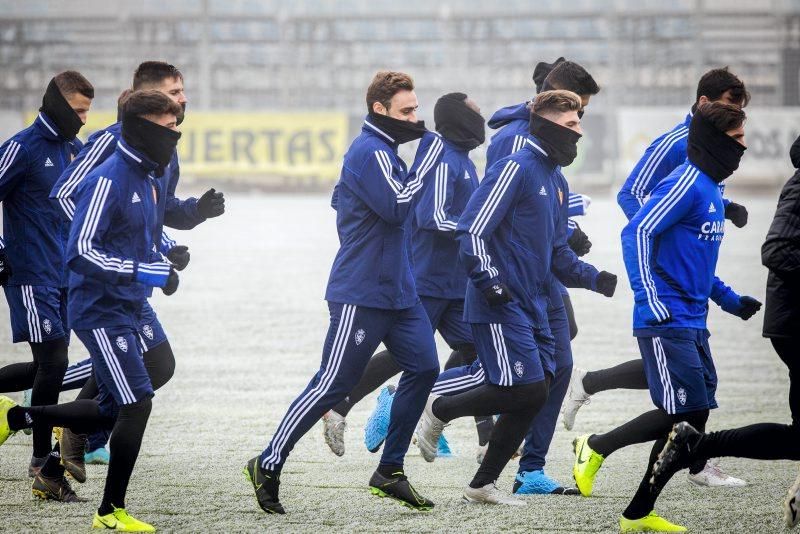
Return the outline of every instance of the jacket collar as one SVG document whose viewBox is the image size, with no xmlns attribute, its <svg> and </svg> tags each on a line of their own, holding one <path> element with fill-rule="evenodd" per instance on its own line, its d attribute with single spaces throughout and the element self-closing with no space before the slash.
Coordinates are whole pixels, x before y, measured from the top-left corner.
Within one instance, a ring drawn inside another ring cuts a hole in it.
<svg viewBox="0 0 800 534">
<path fill-rule="evenodd" d="M 364 119 L 362 131 L 370 134 L 381 139 L 384 142 L 388 144 L 396 151 L 399 144 L 387 133 L 369 121 L 368 117 Z"/>
<path fill-rule="evenodd" d="M 528 150 L 534 154 L 537 157 L 543 160 L 550 166 L 554 168 L 561 168 L 549 158 L 549 154 L 545 151 L 540 142 L 533 134 L 529 134 L 527 138 L 523 148 Z"/>
<path fill-rule="evenodd" d="M 134 166 L 138 166 L 147 172 L 148 174 L 157 168 L 157 164 L 153 162 L 142 153 L 136 150 L 126 143 L 122 138 L 117 141 L 117 151 L 125 161 Z"/>
<path fill-rule="evenodd" d="M 42 136 L 51 140 L 64 140 L 60 135 L 53 121 L 45 113 L 40 111 L 34 122 L 35 126 Z"/>
</svg>

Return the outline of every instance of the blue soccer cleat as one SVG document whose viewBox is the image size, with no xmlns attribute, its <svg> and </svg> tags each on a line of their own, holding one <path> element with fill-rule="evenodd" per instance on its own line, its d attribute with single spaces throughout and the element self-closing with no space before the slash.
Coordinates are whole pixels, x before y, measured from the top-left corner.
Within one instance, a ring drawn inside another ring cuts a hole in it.
<svg viewBox="0 0 800 534">
<path fill-rule="evenodd" d="M 99 448 L 85 453 L 84 458 L 85 464 L 108 465 L 110 459 L 110 455 L 108 450 L 104 446 Z"/>
<path fill-rule="evenodd" d="M 391 385 L 387 385 L 381 391 L 378 397 L 376 407 L 366 422 L 364 432 L 364 439 L 365 445 L 370 452 L 374 453 L 378 451 L 387 437 L 392 404 L 396 388 Z"/>
<path fill-rule="evenodd" d="M 535 494 L 542 495 L 548 495 L 552 494 L 559 495 L 579 495 L 577 488 L 565 488 L 547 475 L 541 470 L 525 471 L 517 473 L 513 488 L 513 494 L 526 494 L 531 495 Z"/>
<path fill-rule="evenodd" d="M 456 455 L 454 453 L 451 449 L 447 440 L 443 433 L 439 439 L 438 444 L 437 457 L 442 458 L 452 457 Z"/>
</svg>

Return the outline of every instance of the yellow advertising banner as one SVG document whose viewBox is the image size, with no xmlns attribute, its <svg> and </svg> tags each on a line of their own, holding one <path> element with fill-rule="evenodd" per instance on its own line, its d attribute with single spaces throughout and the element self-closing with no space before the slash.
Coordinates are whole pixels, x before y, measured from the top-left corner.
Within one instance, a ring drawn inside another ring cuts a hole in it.
<svg viewBox="0 0 800 534">
<path fill-rule="evenodd" d="M 203 112 L 191 111 L 180 126 L 182 134 L 178 147 L 182 176 L 210 177 L 255 182 L 261 177 L 282 178 L 312 178 L 318 182 L 333 182 L 338 178 L 347 141 L 348 119 L 345 113 L 319 112 L 256 112 L 252 113 L 232 112 Z M 116 113 L 93 110 L 79 136 L 84 140 L 93 132 L 106 127 L 116 121 Z"/>
</svg>

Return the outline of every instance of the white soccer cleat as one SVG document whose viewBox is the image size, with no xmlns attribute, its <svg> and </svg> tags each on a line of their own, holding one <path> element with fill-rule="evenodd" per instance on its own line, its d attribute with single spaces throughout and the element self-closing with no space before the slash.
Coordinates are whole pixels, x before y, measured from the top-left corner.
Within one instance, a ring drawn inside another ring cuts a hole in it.
<svg viewBox="0 0 800 534">
<path fill-rule="evenodd" d="M 474 488 L 467 486 L 464 490 L 462 502 L 472 504 L 487 504 L 516 506 L 526 506 L 527 502 L 504 493 L 499 490 L 494 483 L 490 483 L 480 488 Z"/>
<path fill-rule="evenodd" d="M 325 441 L 333 453 L 340 457 L 344 455 L 345 451 L 344 438 L 344 433 L 346 429 L 346 421 L 344 417 L 332 410 L 323 415 L 324 431 L 324 435 Z"/>
<path fill-rule="evenodd" d="M 742 487 L 747 485 L 746 481 L 729 475 L 722 470 L 717 461 L 711 460 L 706 462 L 703 470 L 695 474 L 687 473 L 687 477 L 689 481 L 699 486 L 714 487 Z"/>
<path fill-rule="evenodd" d="M 566 430 L 572 430 L 577 412 L 584 405 L 590 403 L 591 395 L 584 390 L 583 384 L 583 380 L 587 373 L 585 370 L 575 367 L 572 372 L 570 382 L 568 393 L 562 407 L 563 423 Z"/>
<path fill-rule="evenodd" d="M 434 416 L 432 410 L 432 405 L 439 396 L 437 395 L 430 395 L 420 420 L 416 435 L 416 444 L 420 450 L 422 456 L 428 462 L 433 462 L 437 456 L 439 439 L 446 424 Z"/>
<path fill-rule="evenodd" d="M 478 445 L 476 452 L 476 460 L 479 465 L 482 464 L 483 460 L 488 449 L 488 444 L 482 446 Z"/>
<path fill-rule="evenodd" d="M 794 528 L 800 521 L 800 476 L 799 474 L 794 483 L 790 488 L 788 492 L 787 497 L 784 502 L 784 518 L 787 528 Z"/>
</svg>

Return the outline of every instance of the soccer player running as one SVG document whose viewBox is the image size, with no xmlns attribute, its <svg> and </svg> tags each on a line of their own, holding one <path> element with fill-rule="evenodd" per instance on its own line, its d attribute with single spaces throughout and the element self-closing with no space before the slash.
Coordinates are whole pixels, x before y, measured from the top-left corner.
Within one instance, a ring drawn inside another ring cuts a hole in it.
<svg viewBox="0 0 800 534">
<path fill-rule="evenodd" d="M 465 302 L 465 319 L 470 323 L 481 369 L 485 376 L 484 384 L 445 396 L 431 395 L 421 420 L 416 442 L 427 462 L 435 459 L 438 440 L 444 427 L 458 417 L 500 414 L 481 465 L 464 492 L 465 502 L 516 505 L 525 505 L 524 501 L 502 494 L 494 483 L 520 444 L 532 421 L 547 399 L 550 382 L 555 371 L 553 339 L 547 317 L 550 282 L 554 274 L 569 282 L 612 296 L 617 278 L 580 261 L 566 243 L 568 186 L 559 169 L 574 161 L 581 132 L 578 114 L 582 104 L 578 95 L 567 91 L 548 91 L 537 95 L 532 108 L 529 136 L 521 149 L 493 165 L 469 201 L 459 220 L 456 232 L 462 256 L 470 276 Z M 461 372 L 462 368 L 443 373 L 440 382 Z"/>
<path fill-rule="evenodd" d="M 38 114 L 32 125 L 13 136 L 0 147 L 0 199 L 3 205 L 3 226 L 5 241 L 0 238 L 0 282 L 3 286 L 9 307 L 13 343 L 28 342 L 32 353 L 32 362 L 11 364 L 0 369 L 0 392 L 21 391 L 32 387 L 31 403 L 35 406 L 57 404 L 62 380 L 68 364 L 67 278 L 68 272 L 64 255 L 69 229 L 58 214 L 58 208 L 48 200 L 49 191 L 60 175 L 83 146 L 76 136 L 86 120 L 94 94 L 94 87 L 82 74 L 65 70 L 50 80 Z M 32 476 L 41 468 L 52 447 L 50 425 L 37 423 L 33 428 L 33 452 L 28 473 Z"/>
<path fill-rule="evenodd" d="M 211 188 L 199 198 L 178 199 L 175 194 L 180 175 L 178 152 L 174 150 L 162 175 L 157 176 L 161 190 L 157 207 L 157 247 L 178 270 L 182 270 L 189 264 L 190 256 L 187 246 L 178 245 L 163 232 L 164 225 L 177 229 L 188 230 L 211 218 L 224 214 L 224 195 Z M 91 135 L 79 154 L 61 175 L 50 194 L 51 203 L 59 205 L 67 222 L 72 219 L 81 184 L 89 174 L 115 152 L 117 140 L 121 137 L 122 124 L 121 120 Z M 159 389 L 171 379 L 175 370 L 175 358 L 166 333 L 152 307 L 145 300 L 139 313 L 139 332 L 144 349 L 144 361 L 154 389 Z M 139 65 L 133 75 L 132 90 L 157 90 L 179 105 L 183 112 L 187 104 L 182 73 L 173 65 L 160 61 L 145 61 Z M 88 451 L 86 450 L 87 436 L 74 434 L 70 429 L 64 429 L 60 437 L 62 462 L 72 476 L 79 482 L 86 481 L 85 456 L 102 458 L 108 438 L 107 432 L 101 431 L 88 436 Z M 91 358 L 67 369 L 64 387 L 73 389 L 80 382 L 79 399 L 93 398 L 98 392 L 97 384 L 91 376 Z M 122 100 L 130 90 L 126 90 L 121 96 Z"/>
<path fill-rule="evenodd" d="M 158 201 L 164 193 L 156 177 L 165 171 L 180 137 L 176 126 L 183 109 L 159 91 L 139 91 L 132 93 L 123 105 L 121 136 L 114 154 L 86 176 L 79 187 L 67 251 L 70 274 L 68 307 L 70 326 L 89 351 L 99 390 L 99 399 L 81 399 L 59 405 L 19 407 L 6 397 L 0 397 L 0 444 L 13 432 L 39 423 L 68 427 L 77 432 L 113 426 L 110 445 L 111 455 L 102 502 L 93 519 L 92 527 L 132 531 L 155 531 L 152 526 L 131 516 L 125 509 L 125 496 L 151 410 L 153 386 L 142 358 L 143 349 L 139 332 L 139 314 L 151 287 L 160 287 L 167 296 L 178 290 L 178 276 L 173 266 L 153 249 L 160 236 L 157 223 Z M 80 501 L 68 485 L 51 486 L 50 481 L 64 476 L 56 448 L 49 456 L 33 486 L 35 492 L 55 493 L 60 501 Z"/>
<path fill-rule="evenodd" d="M 431 171 L 432 179 L 426 181 L 411 218 L 413 265 L 416 288 L 433 330 L 438 330 L 452 350 L 446 368 L 470 364 L 477 358 L 470 327 L 463 319 L 463 305 L 467 279 L 466 271 L 459 258 L 458 243 L 455 239 L 455 227 L 466 204 L 478 184 L 477 170 L 469 157 L 470 152 L 485 141 L 485 122 L 476 103 L 463 93 L 450 93 L 439 98 L 434 108 L 435 128 L 442 137 L 443 149 L 441 162 Z M 355 404 L 402 370 L 390 351 L 386 350 L 372 356 L 361 379 L 348 396 L 323 417 L 325 440 L 333 452 L 341 457 L 344 453 L 345 418 Z M 376 408 L 365 425 L 365 444 L 372 453 L 378 451 L 388 432 L 390 412 L 395 390 L 393 386 L 388 386 L 381 391 Z"/>
<path fill-rule="evenodd" d="M 328 411 L 344 399 L 357 383 L 379 344 L 383 342 L 403 371 L 392 406 L 389 428 L 380 463 L 369 481 L 371 492 L 382 497 L 390 497 L 413 509 L 430 510 L 435 504 L 415 491 L 404 474 L 403 461 L 416 425 L 439 370 L 436 349 L 429 319 L 416 291 L 410 260 L 409 237 L 413 200 L 423 186 L 423 179 L 441 160 L 443 144 L 439 135 L 427 131 L 416 115 L 418 103 L 411 77 L 401 72 L 381 71 L 376 74 L 367 90 L 366 99 L 368 113 L 360 134 L 353 142 L 345 155 L 340 179 L 334 192 L 340 248 L 333 263 L 325 296 L 330 312 L 330 325 L 324 346 L 321 367 L 303 392 L 293 401 L 265 450 L 246 464 L 245 473 L 252 484 L 259 506 L 267 513 L 286 513 L 279 499 L 280 473 L 295 443 Z M 422 138 L 411 172 L 397 154 L 399 144 Z"/>
<path fill-rule="evenodd" d="M 623 446 L 655 440 L 645 474 L 632 500 L 619 519 L 621 532 L 654 531 L 682 531 L 686 529 L 659 517 L 653 508 L 657 492 L 651 491 L 649 481 L 655 456 L 663 447 L 674 422 L 688 421 L 700 429 L 704 428 L 710 410 L 717 407 L 715 396 L 717 377 L 708 342 L 709 333 L 706 327 L 708 301 L 710 297 L 757 311 L 761 304 L 751 297 L 740 297 L 714 275 L 725 224 L 724 207 L 720 184 L 737 169 L 744 150 L 744 111 L 738 106 L 720 103 L 705 103 L 698 107 L 690 123 L 687 144 L 688 159 L 659 184 L 622 232 L 623 257 L 634 297 L 633 332 L 639 345 L 651 398 L 656 408 L 605 434 L 578 438 L 574 443 L 576 458 L 574 472 L 577 484 L 583 495 L 591 495 L 595 474 L 606 457 Z"/>
<path fill-rule="evenodd" d="M 689 126 L 694 112 L 699 105 L 710 102 L 721 102 L 744 108 L 749 103 L 750 96 L 743 82 L 726 67 L 710 70 L 702 76 L 698 83 L 695 102 L 684 120 L 669 131 L 661 135 L 650 144 L 630 174 L 617 196 L 618 203 L 629 221 L 646 201 L 653 189 L 677 167 L 685 161 Z M 578 410 L 590 401 L 593 394 L 613 389 L 648 389 L 643 360 L 638 358 L 610 368 L 592 371 L 575 368 L 572 374 L 568 394 L 562 408 L 564 426 L 568 430 L 572 430 Z M 746 482 L 724 472 L 716 462 L 703 462 L 692 466 L 687 475 L 690 481 L 700 486 L 744 486 Z M 724 198 L 725 218 L 741 229 L 747 222 L 747 209 Z M 756 311 L 750 307 L 740 307 L 736 301 L 722 302 L 713 293 L 711 299 L 725 311 L 746 320 Z"/>
<path fill-rule="evenodd" d="M 660 492 L 675 472 L 696 462 L 715 457 L 730 456 L 764 460 L 800 460 L 800 385 L 797 380 L 800 375 L 800 292 L 800 171 L 796 171 L 781 192 L 775 215 L 761 250 L 762 263 L 769 269 L 763 336 L 769 338 L 777 354 L 789 370 L 789 405 L 792 417 L 792 424 L 760 423 L 734 429 L 707 433 L 700 432 L 688 422 L 681 422 L 674 426 L 671 434 L 653 469 L 652 483 L 656 492 Z M 792 528 L 800 522 L 800 476 L 797 477 L 784 502 L 784 517 L 787 527 Z M 800 168 L 800 136 L 790 149 L 791 162 L 796 169 Z"/>
<path fill-rule="evenodd" d="M 554 433 L 560 408 L 567 391 L 572 372 L 573 360 L 570 342 L 578 332 L 569 294 L 563 284 L 553 277 L 551 281 L 550 300 L 547 310 L 548 322 L 555 341 L 555 373 L 551 383 L 547 402 L 535 418 L 527 435 L 514 486 L 514 492 L 520 494 L 578 494 L 574 488 L 568 489 L 545 473 L 546 458 Z M 593 95 L 599 93 L 599 87 L 591 75 L 581 65 L 560 58 L 552 65 L 540 62 L 533 73 L 537 90 L 554 88 L 570 90 L 581 97 L 581 108 L 578 113 L 581 118 Z M 492 138 L 487 155 L 489 165 L 519 149 L 527 135 L 530 113 L 523 114 L 519 106 L 500 109 L 492 118 L 489 126 L 501 128 Z M 586 254 L 591 246 L 587 236 L 572 220 L 567 220 L 568 243 L 578 256 Z M 569 215 L 575 215 L 573 194 L 570 194 Z"/>
</svg>

